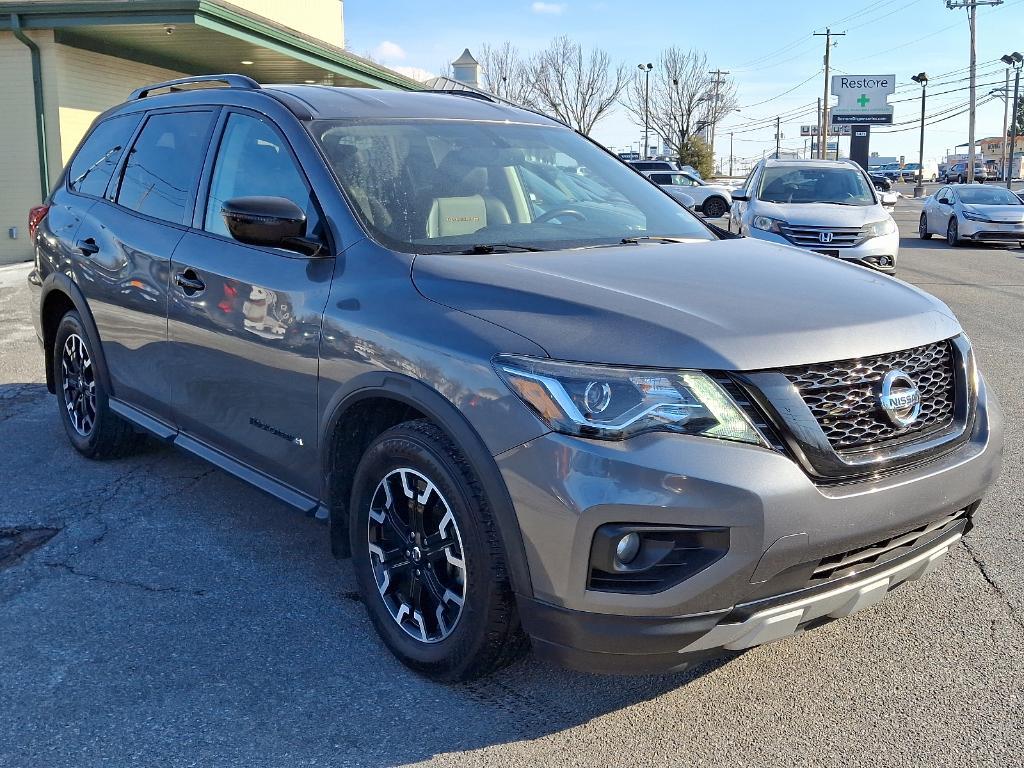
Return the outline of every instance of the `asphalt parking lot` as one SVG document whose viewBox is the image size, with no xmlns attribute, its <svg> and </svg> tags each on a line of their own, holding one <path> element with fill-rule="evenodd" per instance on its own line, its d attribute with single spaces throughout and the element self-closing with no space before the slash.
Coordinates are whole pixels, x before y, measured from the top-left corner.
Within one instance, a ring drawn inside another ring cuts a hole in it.
<svg viewBox="0 0 1024 768">
<path fill-rule="evenodd" d="M 895 591 L 879 605 L 806 634 L 672 677 L 603 678 L 565 671 L 528 658 L 489 680 L 449 687 L 424 681 L 397 663 L 377 639 L 356 596 L 349 565 L 330 558 L 324 527 L 180 451 L 155 445 L 132 459 L 96 464 L 76 455 L 62 432 L 29 319 L 23 266 L 0 269 L 0 660 L 0 766 L 153 766 L 602 765 L 827 766 L 928 765 L 1020 765 L 1024 751 L 1024 399 L 1024 250 L 997 247 L 957 248 L 915 238 L 919 201 L 902 200 L 896 212 L 903 236 L 898 276 L 940 296 L 958 314 L 1005 412 L 1007 446 L 1002 478 L 980 509 L 977 527 L 938 572 Z"/>
</svg>

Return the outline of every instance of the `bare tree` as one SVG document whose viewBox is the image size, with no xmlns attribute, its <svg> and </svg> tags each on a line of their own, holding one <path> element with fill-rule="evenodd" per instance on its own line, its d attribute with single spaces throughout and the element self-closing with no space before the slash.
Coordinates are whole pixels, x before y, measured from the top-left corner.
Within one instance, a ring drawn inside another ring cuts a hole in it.
<svg viewBox="0 0 1024 768">
<path fill-rule="evenodd" d="M 715 79 L 709 68 L 706 55 L 695 50 L 685 51 L 676 47 L 670 47 L 661 53 L 650 76 L 649 100 L 645 99 L 645 75 L 639 71 L 627 86 L 622 102 L 635 123 L 645 125 L 646 108 L 649 103 L 649 121 L 652 131 L 663 137 L 674 155 L 680 156 L 686 153 L 690 140 L 710 125 L 716 124 L 736 107 L 736 87 L 732 80 L 723 78 L 719 84 L 716 97 Z"/>
<path fill-rule="evenodd" d="M 497 47 L 485 43 L 480 46 L 478 59 L 481 65 L 483 88 L 498 97 L 525 106 L 532 106 L 536 100 L 536 90 L 530 68 L 515 46 L 506 41 Z"/>
<path fill-rule="evenodd" d="M 536 91 L 534 102 L 536 107 L 557 117 L 587 136 L 597 123 L 610 112 L 628 82 L 627 70 L 624 64 L 613 65 L 607 52 L 596 48 L 585 54 L 581 45 L 563 36 L 554 39 L 550 45 L 531 59 L 529 66 Z"/>
</svg>

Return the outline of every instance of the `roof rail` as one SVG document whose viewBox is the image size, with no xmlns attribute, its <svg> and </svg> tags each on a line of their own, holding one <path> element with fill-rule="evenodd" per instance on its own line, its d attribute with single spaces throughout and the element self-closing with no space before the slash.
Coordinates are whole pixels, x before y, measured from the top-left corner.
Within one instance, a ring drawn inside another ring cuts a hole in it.
<svg viewBox="0 0 1024 768">
<path fill-rule="evenodd" d="M 417 92 L 422 93 L 453 95 L 466 97 L 493 103 L 497 103 L 496 99 L 488 94 L 473 90 L 437 89 L 428 89 Z"/>
<path fill-rule="evenodd" d="M 164 89 L 176 90 L 179 86 L 209 83 L 223 83 L 229 88 L 254 90 L 262 88 L 255 80 L 245 75 L 233 74 L 219 74 L 188 77 L 162 82 L 137 89 L 130 94 L 129 101 L 145 98 L 154 91 Z"/>
</svg>

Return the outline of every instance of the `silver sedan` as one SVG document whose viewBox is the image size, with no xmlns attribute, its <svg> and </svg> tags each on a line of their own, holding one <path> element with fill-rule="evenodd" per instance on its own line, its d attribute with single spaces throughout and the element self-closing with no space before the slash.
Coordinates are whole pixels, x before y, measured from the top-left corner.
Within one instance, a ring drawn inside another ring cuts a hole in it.
<svg viewBox="0 0 1024 768">
<path fill-rule="evenodd" d="M 1024 244 L 1024 202 L 1010 191 L 1002 187 L 973 184 L 955 184 L 945 186 L 926 199 L 919 223 L 919 234 L 922 239 L 929 239 L 934 234 L 945 235 L 950 246 L 956 246 L 966 241 L 980 241 Z"/>
</svg>

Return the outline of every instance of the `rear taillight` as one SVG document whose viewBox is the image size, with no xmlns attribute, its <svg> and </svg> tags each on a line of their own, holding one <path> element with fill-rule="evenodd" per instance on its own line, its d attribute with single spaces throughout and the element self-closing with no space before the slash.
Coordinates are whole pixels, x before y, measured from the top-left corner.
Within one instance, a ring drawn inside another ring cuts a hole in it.
<svg viewBox="0 0 1024 768">
<path fill-rule="evenodd" d="M 50 205 L 41 205 L 30 208 L 28 219 L 28 230 L 30 238 L 34 238 L 37 229 L 39 225 L 45 217 L 50 209 Z"/>
</svg>

